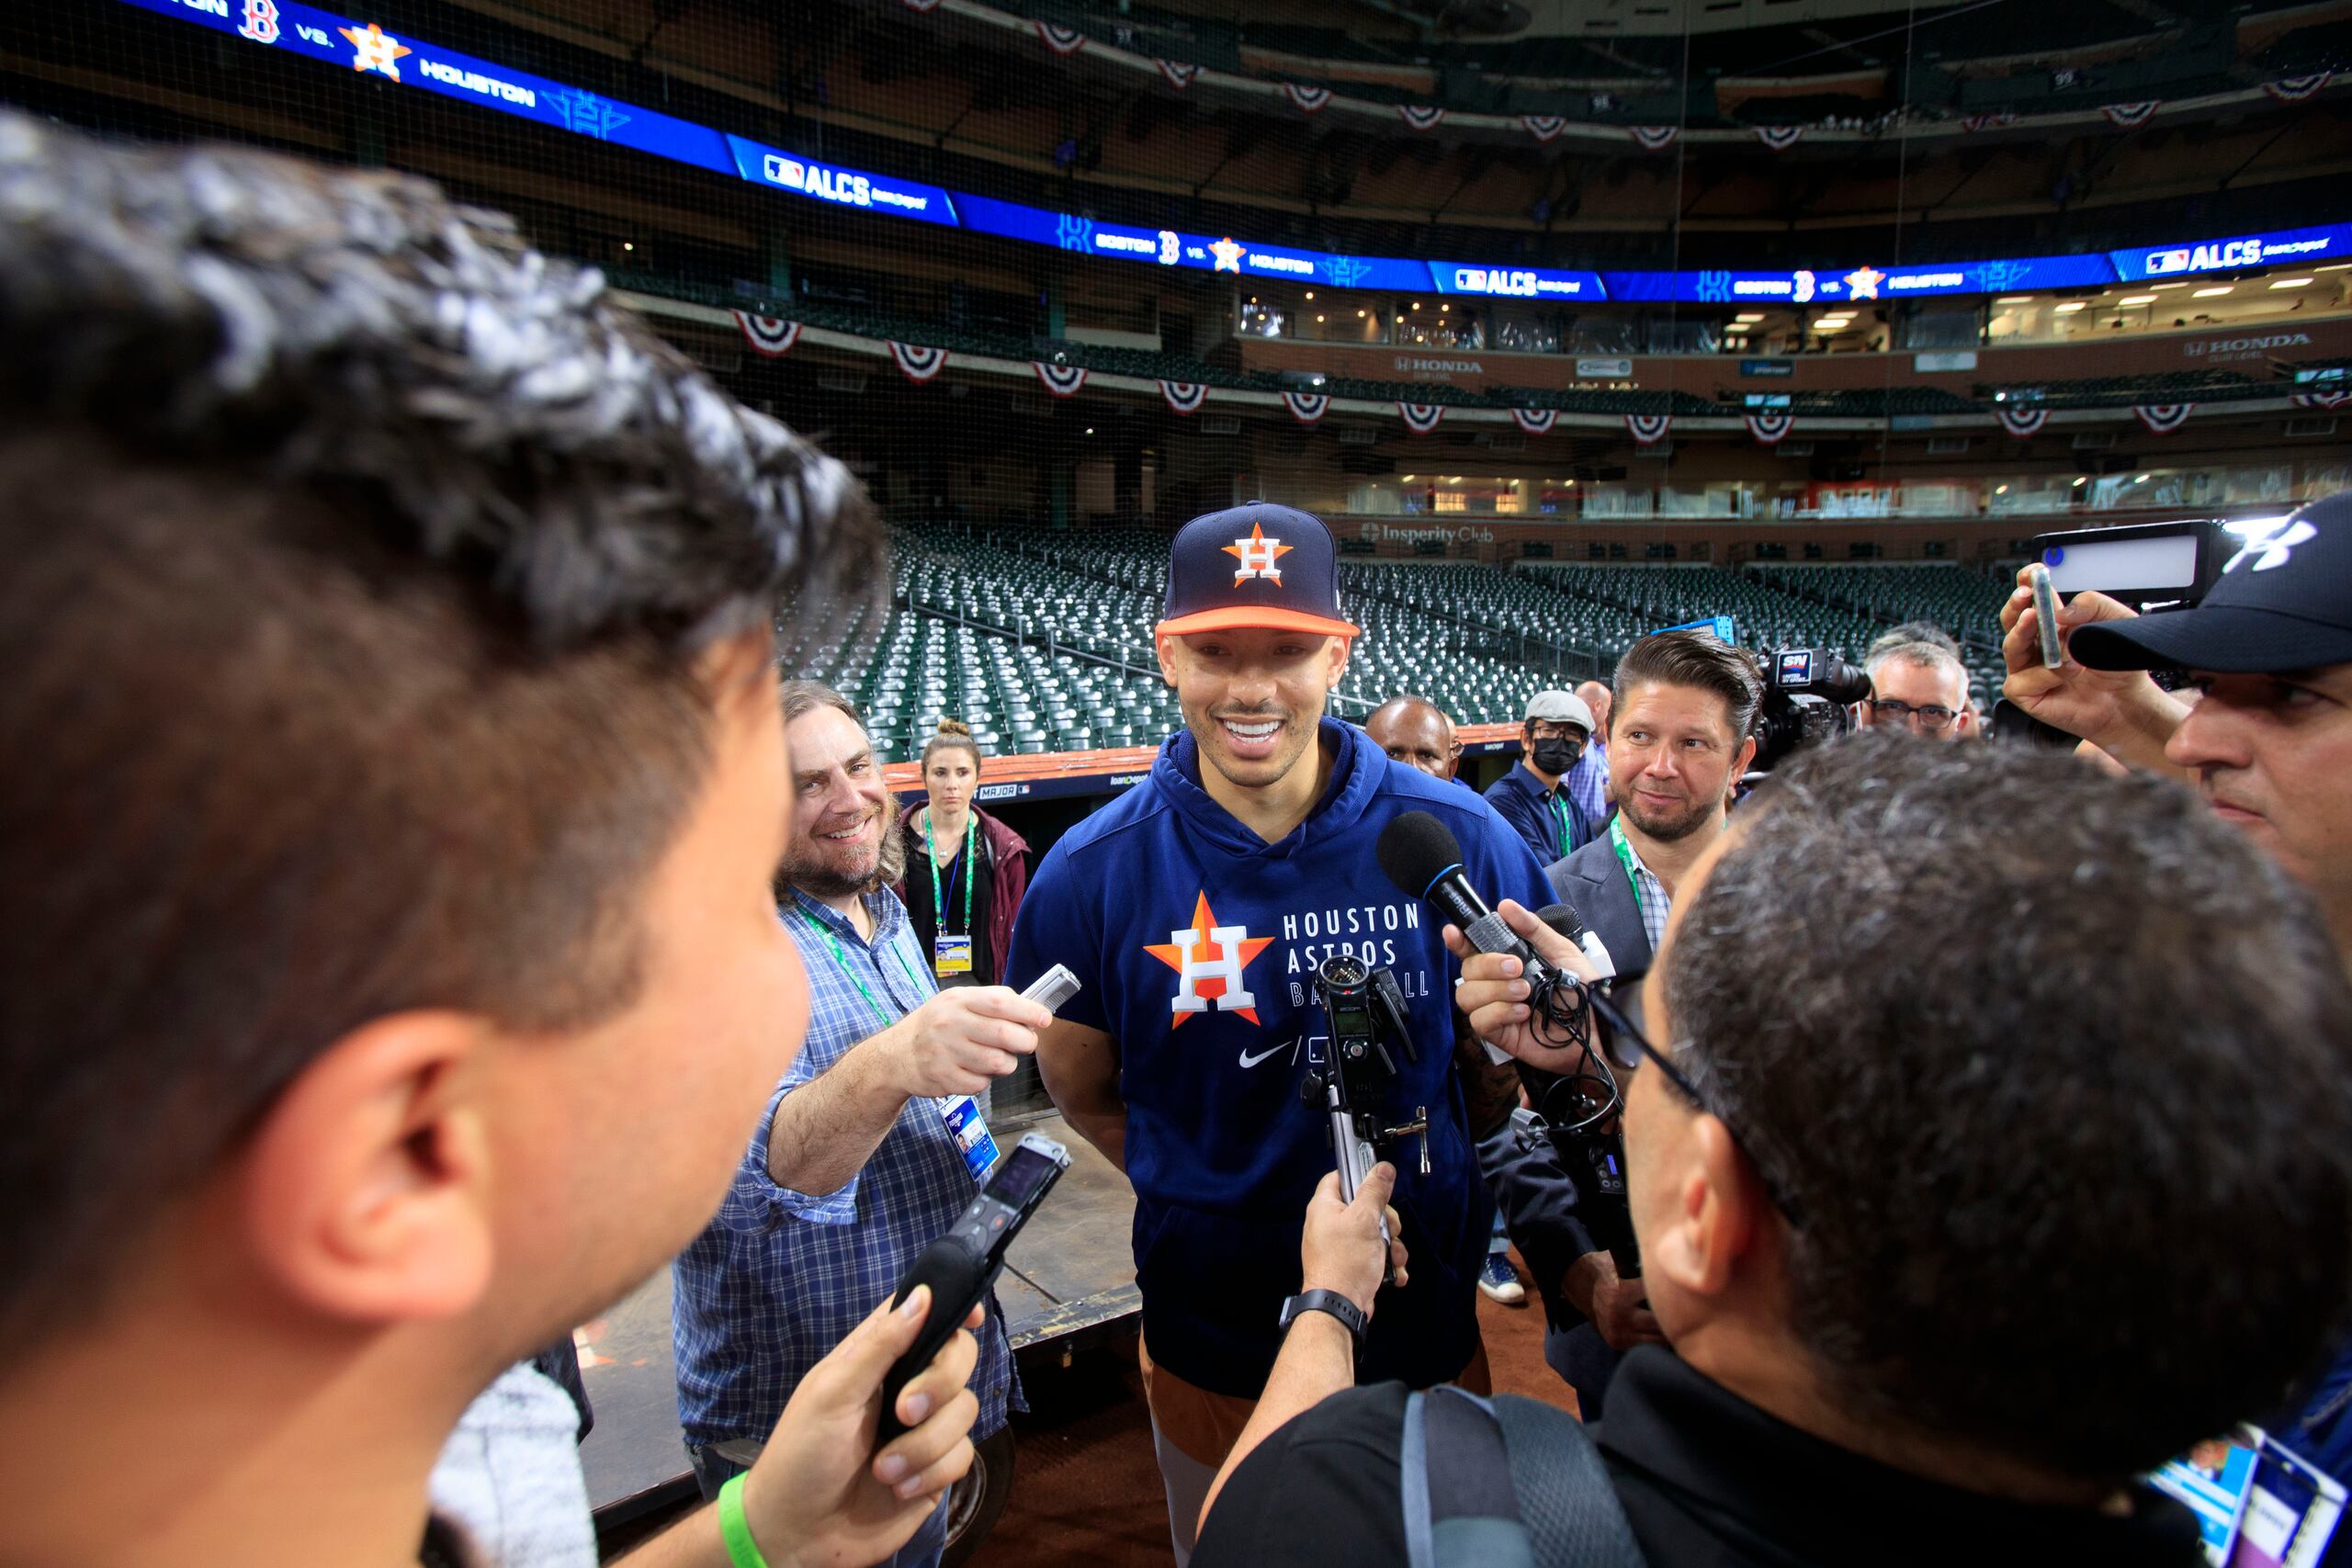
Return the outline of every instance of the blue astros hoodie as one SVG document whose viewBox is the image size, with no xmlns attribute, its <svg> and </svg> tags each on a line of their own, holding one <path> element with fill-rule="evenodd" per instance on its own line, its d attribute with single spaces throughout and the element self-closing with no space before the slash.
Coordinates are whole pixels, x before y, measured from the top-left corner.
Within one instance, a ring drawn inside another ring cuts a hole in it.
<svg viewBox="0 0 2352 1568">
<path fill-rule="evenodd" d="M 1299 829 L 1270 845 L 1216 804 L 1199 782 L 1197 746 L 1188 731 L 1167 740 L 1146 781 L 1069 831 L 1041 863 L 1016 920 L 1005 984 L 1020 988 L 1058 961 L 1084 983 L 1060 1016 L 1107 1033 L 1117 1045 L 1126 1111 L 1126 1166 L 1137 1197 L 1133 1235 L 1147 1342 L 1154 1361 L 1200 1388 L 1248 1398 L 1260 1394 L 1279 1346 L 1279 1305 L 1299 1288 L 1301 1216 L 1318 1180 L 1334 1165 L 1322 1109 L 1301 1100 L 1301 1079 L 1326 1027 L 1311 989 L 1316 967 L 1340 950 L 1392 971 L 1408 998 L 1419 1062 L 1405 1061 L 1383 1107 L 1392 1125 L 1428 1107 L 1431 1174 L 1419 1174 L 1417 1139 L 1393 1149 L 1410 1284 L 1381 1292 L 1359 1375 L 1430 1384 L 1458 1374 L 1476 1351 L 1475 1281 L 1487 1250 L 1492 1203 L 1479 1175 L 1453 1063 L 1454 966 L 1430 907 L 1396 889 L 1379 869 L 1374 849 L 1382 828 L 1404 811 L 1430 811 L 1456 833 L 1471 883 L 1492 902 L 1511 897 L 1533 909 L 1552 901 L 1541 868 L 1521 837 L 1478 795 L 1388 760 L 1357 728 L 1325 718 L 1319 741 L 1334 759 L 1329 788 Z"/>
</svg>

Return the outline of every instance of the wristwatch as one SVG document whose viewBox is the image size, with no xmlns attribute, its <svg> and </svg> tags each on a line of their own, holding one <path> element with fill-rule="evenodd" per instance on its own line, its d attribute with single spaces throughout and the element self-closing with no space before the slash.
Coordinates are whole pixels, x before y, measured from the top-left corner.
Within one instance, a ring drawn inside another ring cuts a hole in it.
<svg viewBox="0 0 2352 1568">
<path fill-rule="evenodd" d="M 1367 1325 L 1365 1314 L 1352 1302 L 1340 1293 L 1330 1290 L 1316 1289 L 1291 1296 L 1283 1304 L 1278 1325 L 1284 1330 L 1304 1312 L 1324 1311 L 1337 1318 L 1347 1327 L 1357 1348 L 1361 1348 Z"/>
</svg>

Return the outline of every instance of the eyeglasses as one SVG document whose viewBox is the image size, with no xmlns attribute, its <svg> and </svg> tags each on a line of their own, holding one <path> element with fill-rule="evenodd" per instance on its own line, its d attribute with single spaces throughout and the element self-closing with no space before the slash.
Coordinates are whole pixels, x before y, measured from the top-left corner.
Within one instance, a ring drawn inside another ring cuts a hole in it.
<svg viewBox="0 0 2352 1568">
<path fill-rule="evenodd" d="M 1940 731 L 1949 726 L 1956 716 L 1956 710 L 1938 705 L 1913 705 L 1897 700 L 1866 699 L 1876 717 L 1900 723 L 1916 716 L 1921 728 L 1930 731 Z"/>
<path fill-rule="evenodd" d="M 1769 1199 L 1793 1229 L 1803 1229 L 1802 1210 L 1780 1181 L 1758 1157 L 1751 1144 L 1720 1105 L 1718 1099 L 1705 1091 L 1645 1036 L 1623 1011 L 1596 988 L 1587 988 L 1585 994 L 1594 1012 L 1609 1032 L 1604 1055 L 1615 1066 L 1631 1070 L 1645 1060 L 1656 1066 L 1690 1104 L 1722 1123 L 1757 1174 Z"/>
</svg>

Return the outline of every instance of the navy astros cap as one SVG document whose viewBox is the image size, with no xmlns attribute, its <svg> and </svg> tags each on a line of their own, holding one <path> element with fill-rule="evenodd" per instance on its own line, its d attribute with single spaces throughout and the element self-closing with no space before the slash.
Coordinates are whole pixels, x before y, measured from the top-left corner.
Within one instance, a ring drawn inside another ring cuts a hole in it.
<svg viewBox="0 0 2352 1568">
<path fill-rule="evenodd" d="M 2225 531 L 2239 546 L 2202 601 L 2191 609 L 2083 626 L 2068 637 L 2069 654 L 2087 668 L 2105 670 L 2180 668 L 2226 673 L 2281 672 L 2352 662 L 2352 492 L 2309 503 L 2290 514 L 2225 524 Z"/>
<path fill-rule="evenodd" d="M 1329 531 L 1318 518 L 1294 508 L 1260 502 L 1197 516 L 1178 532 L 1171 549 L 1163 619 L 1155 626 L 1154 637 L 1242 628 L 1288 629 L 1353 638 L 1360 629 L 1341 616 L 1338 599 L 1336 551 Z"/>
</svg>

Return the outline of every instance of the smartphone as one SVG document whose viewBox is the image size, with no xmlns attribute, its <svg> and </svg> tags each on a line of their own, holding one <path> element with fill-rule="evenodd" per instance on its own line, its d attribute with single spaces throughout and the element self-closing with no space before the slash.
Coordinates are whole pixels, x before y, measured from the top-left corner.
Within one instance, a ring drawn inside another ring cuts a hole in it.
<svg viewBox="0 0 2352 1568">
<path fill-rule="evenodd" d="M 2036 562 L 2028 567 L 2029 585 L 2037 616 L 2037 626 L 2041 661 L 2045 668 L 2057 669 L 2064 664 L 2064 650 L 2060 637 L 2058 600 L 2049 570 L 2043 563 Z"/>
<path fill-rule="evenodd" d="M 908 1429 L 894 1414 L 899 1396 L 907 1382 L 926 1368 L 1000 1277 L 1009 1247 L 1033 1213 L 1070 1164 L 1065 1146 L 1032 1133 L 1023 1136 L 955 1224 L 919 1253 L 899 1280 L 892 1306 L 903 1303 L 918 1285 L 931 1285 L 932 1303 L 920 1338 L 886 1373 L 876 1444 L 887 1443 Z"/>
</svg>

